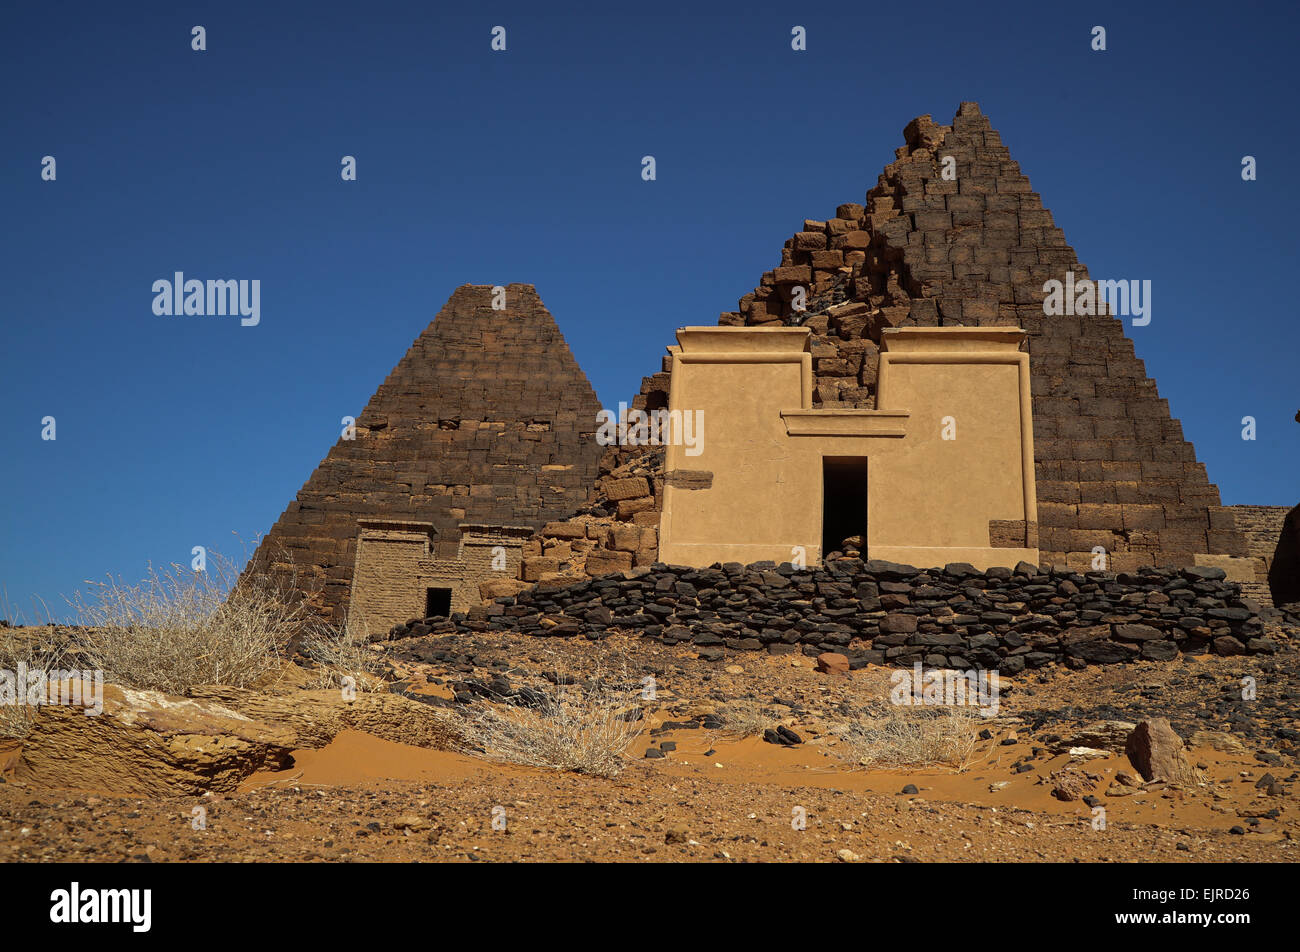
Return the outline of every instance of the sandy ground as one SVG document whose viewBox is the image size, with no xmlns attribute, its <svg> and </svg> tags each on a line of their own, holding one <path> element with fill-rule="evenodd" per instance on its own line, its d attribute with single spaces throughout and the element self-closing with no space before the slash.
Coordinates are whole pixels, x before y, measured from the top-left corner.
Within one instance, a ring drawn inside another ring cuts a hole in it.
<svg viewBox="0 0 1300 952">
<path fill-rule="evenodd" d="M 292 769 L 251 776 L 236 793 L 149 799 L 117 797 L 105 792 L 40 790 L 20 785 L 5 768 L 18 750 L 0 750 L 0 860 L 157 861 L 1035 861 L 1292 861 L 1300 856 L 1300 818 L 1296 801 L 1297 659 L 1202 659 L 1081 671 L 1030 672 L 1004 685 L 999 716 L 975 723 L 989 735 L 977 743 L 967 769 L 861 769 L 835 734 L 835 725 L 884 711 L 891 670 L 874 668 L 837 676 L 816 672 L 810 659 L 741 654 L 722 664 L 699 660 L 686 650 L 615 637 L 599 644 L 493 638 L 385 646 L 403 688 L 453 709 L 467 699 L 466 684 L 550 669 L 589 669 L 594 653 L 637 677 L 651 671 L 659 688 L 621 774 L 610 779 L 495 763 L 478 756 L 413 748 L 348 731 L 323 749 L 297 751 Z M 1053 739 L 1080 725 L 1107 717 L 1137 719 L 1165 715 L 1184 736 L 1210 731 L 1188 753 L 1207 781 L 1196 788 L 1122 787 L 1113 778 L 1132 768 L 1122 754 L 1083 759 L 1052 751 Z M 731 710 L 742 702 L 794 730 L 804 742 L 790 748 L 698 725 L 700 715 Z M 1054 798 L 1050 775 L 1069 766 L 1083 773 L 1104 812 L 1104 829 L 1090 804 Z M 1255 679 L 1257 698 L 1240 699 L 1242 677 Z M 648 747 L 669 748 L 660 760 L 643 757 Z M 1269 790 L 1256 785 L 1267 774 L 1277 781 Z"/>
</svg>

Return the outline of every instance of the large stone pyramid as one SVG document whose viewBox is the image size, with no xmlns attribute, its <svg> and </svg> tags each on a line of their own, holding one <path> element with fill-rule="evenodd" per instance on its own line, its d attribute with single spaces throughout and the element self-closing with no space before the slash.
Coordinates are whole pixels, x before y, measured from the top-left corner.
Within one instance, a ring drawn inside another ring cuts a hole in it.
<svg viewBox="0 0 1300 952">
<path fill-rule="evenodd" d="M 360 517 L 433 522 L 436 544 L 455 546 L 460 523 L 539 527 L 580 507 L 596 478 L 600 448 L 594 438 L 600 403 L 533 285 L 513 284 L 505 287 L 505 310 L 494 310 L 491 286 L 460 286 L 380 386 L 357 419 L 354 439 L 339 439 L 261 543 L 253 559 L 267 566 L 292 564 L 300 590 L 311 595 L 326 617 L 339 617 L 349 598 Z"/>
<path fill-rule="evenodd" d="M 1215 562 L 1204 555 L 1246 557 L 1245 541 L 1156 387 L 1116 316 L 1044 316 L 1044 282 L 1089 275 L 976 103 L 963 103 L 950 126 L 936 125 L 928 115 L 911 121 L 904 131 L 905 143 L 861 204 L 841 204 L 832 220 L 806 220 L 803 230 L 785 243 L 780 266 L 762 276 L 761 284 L 719 319 L 722 325 L 802 324 L 813 329 L 817 405 L 873 407 L 881 330 L 890 326 L 1018 325 L 1029 332 L 1039 518 L 1038 541 L 1043 561 L 1090 568 L 1095 547 L 1105 548 L 1110 570 L 1125 571 L 1143 564 L 1174 565 Z M 654 409 L 667 404 L 668 361 L 661 372 L 645 379 L 635 406 Z M 955 160 L 955 178 L 943 174 L 948 155 Z"/>
</svg>

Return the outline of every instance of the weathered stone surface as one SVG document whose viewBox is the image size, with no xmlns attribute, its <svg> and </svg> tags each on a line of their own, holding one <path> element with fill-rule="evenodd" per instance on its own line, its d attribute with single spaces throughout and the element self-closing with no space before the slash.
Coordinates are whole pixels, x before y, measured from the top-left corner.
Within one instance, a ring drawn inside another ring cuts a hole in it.
<svg viewBox="0 0 1300 952">
<path fill-rule="evenodd" d="M 454 749 L 458 742 L 456 731 L 442 715 L 425 705 L 386 691 L 357 693 L 352 701 L 344 699 L 340 690 L 297 690 L 272 693 L 213 686 L 194 691 L 196 700 L 212 700 L 245 716 L 292 730 L 295 748 L 316 748 L 326 745 L 342 730 L 357 730 L 397 743 L 429 749 Z"/>
<path fill-rule="evenodd" d="M 616 551 L 629 552 L 636 552 L 641 543 L 641 528 L 630 524 L 617 524 L 612 529 L 610 541 L 610 547 Z"/>
<path fill-rule="evenodd" d="M 1052 788 L 1052 794 L 1056 799 L 1067 802 L 1078 800 L 1087 795 L 1096 788 L 1097 782 L 1084 771 L 1071 767 L 1065 767 L 1051 773 L 1047 779 Z"/>
<path fill-rule="evenodd" d="M 1056 741 L 1052 741 L 1051 750 L 1056 753 L 1064 752 L 1072 747 L 1084 747 L 1115 751 L 1124 751 L 1128 739 L 1137 726 L 1133 723 L 1119 720 L 1104 720 L 1092 723 L 1063 735 Z"/>
<path fill-rule="evenodd" d="M 480 584 L 480 597 L 485 600 L 491 600 L 505 596 L 510 596 L 529 588 L 529 583 L 516 579 L 500 578 L 498 579 L 488 579 Z"/>
<path fill-rule="evenodd" d="M 1147 641 L 1142 643 L 1141 650 L 1141 657 L 1147 660 L 1160 661 L 1168 661 L 1178 656 L 1179 650 L 1177 643 L 1173 641 L 1163 640 L 1159 641 Z"/>
<path fill-rule="evenodd" d="M 600 403 L 533 285 L 505 285 L 505 310 L 494 309 L 492 287 L 465 285 L 458 288 L 357 416 L 355 439 L 337 441 L 253 554 L 255 564 L 279 565 L 287 555 L 295 566 L 283 572 L 331 618 L 341 618 L 350 599 L 360 517 L 402 518 L 433 523 L 438 541 L 455 541 L 460 523 L 539 527 L 570 515 L 582 505 L 597 476 L 602 449 L 594 439 Z"/>
<path fill-rule="evenodd" d="M 1207 746 L 1221 752 L 1240 752 L 1246 749 L 1244 744 L 1239 738 L 1225 732 L 1201 730 L 1192 734 L 1188 742 L 1191 747 Z"/>
<path fill-rule="evenodd" d="M 1120 641 L 1141 642 L 1159 640 L 1163 637 L 1159 630 L 1149 625 L 1141 624 L 1116 624 L 1113 628 L 1114 637 Z"/>
<path fill-rule="evenodd" d="M 557 572 L 559 568 L 559 559 L 547 557 L 531 557 L 523 559 L 522 568 L 522 578 L 524 582 L 535 582 Z"/>
<path fill-rule="evenodd" d="M 633 557 L 631 552 L 613 551 L 598 549 L 592 551 L 588 556 L 586 562 L 586 572 L 593 577 L 630 570 L 633 565 Z"/>
<path fill-rule="evenodd" d="M 1228 656 L 1246 654 L 1246 646 L 1238 639 L 1230 635 L 1223 635 L 1213 639 L 1213 646 L 1216 654 Z"/>
<path fill-rule="evenodd" d="M 1186 756 L 1183 741 L 1173 730 L 1166 718 L 1158 717 L 1140 722 L 1126 741 L 1126 754 L 1130 762 L 1146 781 L 1162 780 L 1180 784 L 1194 784 L 1199 782 L 1199 776 Z"/>
<path fill-rule="evenodd" d="M 887 633 L 911 633 L 917 630 L 918 623 L 915 615 L 896 613 L 889 613 L 880 623 L 881 631 Z"/>
<path fill-rule="evenodd" d="M 338 690 L 268 693 L 232 688 L 202 688 L 192 699 L 105 685 L 103 714 L 89 717 L 79 708 L 52 705 L 39 708 L 16 769 L 17 778 L 41 786 L 155 796 L 231 791 L 253 771 L 291 767 L 293 749 L 324 747 L 343 729 L 363 730 L 389 740 L 414 746 L 451 749 L 455 737 L 438 714 L 418 703 L 388 693 L 358 694 L 352 703 L 345 702 Z"/>
<path fill-rule="evenodd" d="M 638 513 L 655 511 L 656 518 L 658 514 L 655 510 L 655 499 L 649 496 L 617 501 L 617 515 L 620 520 L 628 520 Z"/>
<path fill-rule="evenodd" d="M 45 706 L 38 709 L 16 770 L 19 779 L 42 786 L 154 795 L 233 790 L 244 777 L 261 768 L 277 769 L 291 764 L 297 734 L 287 727 L 250 718 L 211 700 L 178 699 L 153 691 L 137 691 L 104 684 L 102 715 L 88 716 L 80 707 Z"/>
<path fill-rule="evenodd" d="M 817 656 L 816 668 L 819 672 L 833 674 L 847 674 L 850 669 L 849 659 L 843 654 L 832 652 L 824 652 Z"/>
<path fill-rule="evenodd" d="M 1242 598 L 1238 583 L 1206 577 L 1192 586 L 1178 569 L 1146 567 L 1134 573 L 1075 572 L 1059 569 L 1043 574 L 1015 573 L 1000 567 L 981 572 L 966 564 L 923 570 L 887 562 L 844 558 L 825 568 L 800 570 L 791 565 L 731 563 L 704 569 L 649 563 L 651 527 L 634 527 L 641 533 L 635 571 L 600 583 L 554 580 L 503 598 L 483 616 L 451 619 L 446 630 L 554 633 L 557 619 L 570 619 L 564 633 L 599 637 L 611 629 L 624 629 L 673 644 L 684 640 L 734 651 L 765 650 L 771 653 L 842 654 L 854 668 L 864 663 L 997 668 L 1007 675 L 1053 663 L 1116 663 L 1169 660 L 1182 652 L 1203 653 L 1210 647 L 1211 626 L 1250 655 L 1284 650 L 1271 638 L 1257 637 L 1263 622 Z M 588 555 L 587 570 L 594 576 L 627 572 L 632 553 L 600 549 Z M 1127 637 L 1156 630 L 1161 637 L 1118 640 L 1114 628 L 1134 625 Z M 1102 739 L 1078 736 L 1065 746 L 1101 747 Z M 593 602 L 609 608 L 608 617 L 592 615 Z M 1277 639 L 1290 641 L 1287 629 L 1276 629 Z M 826 598 L 826 605 L 813 608 L 812 597 Z M 1126 622 L 1102 623 L 1101 618 L 1129 618 Z"/>
<path fill-rule="evenodd" d="M 640 476 L 617 479 L 611 478 L 602 481 L 601 488 L 605 496 L 612 501 L 626 500 L 650 495 L 650 487 L 646 479 Z"/>
<path fill-rule="evenodd" d="M 738 303 L 739 322 L 753 325 L 799 323 L 813 331 L 814 405 L 875 408 L 879 360 L 863 360 L 855 345 L 879 342 L 883 328 L 895 326 L 1020 326 L 1028 332 L 1033 398 L 1035 464 L 1039 511 L 1037 524 L 998 521 L 990 527 L 993 547 L 1039 547 L 1043 562 L 1089 569 L 1097 546 L 1105 548 L 1108 570 L 1132 571 L 1143 565 L 1192 565 L 1199 554 L 1247 557 L 1246 540 L 1220 505 L 1219 494 L 1134 350 L 1121 321 L 1108 313 L 1047 315 L 1044 306 L 1045 282 L 1092 279 L 977 103 L 963 103 L 951 123 L 943 126 L 924 115 L 906 125 L 903 146 L 861 203 L 842 204 L 822 233 L 799 233 L 783 251 L 781 265 Z M 795 313 L 793 297 L 778 290 L 795 284 L 811 288 L 803 311 Z M 644 406 L 668 393 L 662 378 L 638 396 Z M 944 179 L 938 156 L 956 161 L 956 180 Z M 1300 587 L 1300 569 L 1285 576 Z"/>
<path fill-rule="evenodd" d="M 682 489 L 710 489 L 713 481 L 713 473 L 708 471 L 679 469 L 665 474 L 664 480 L 666 484 Z"/>
</svg>

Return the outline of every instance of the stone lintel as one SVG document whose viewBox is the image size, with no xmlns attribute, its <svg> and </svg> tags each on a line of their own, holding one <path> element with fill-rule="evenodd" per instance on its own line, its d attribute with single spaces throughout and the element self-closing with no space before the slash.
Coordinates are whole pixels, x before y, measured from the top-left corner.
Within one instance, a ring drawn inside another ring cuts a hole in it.
<svg viewBox="0 0 1300 952">
<path fill-rule="evenodd" d="M 905 411 L 894 411 L 863 409 L 805 409 L 780 411 L 788 436 L 851 437 L 881 437 L 898 438 L 905 437 L 907 424 L 910 414 Z"/>
</svg>

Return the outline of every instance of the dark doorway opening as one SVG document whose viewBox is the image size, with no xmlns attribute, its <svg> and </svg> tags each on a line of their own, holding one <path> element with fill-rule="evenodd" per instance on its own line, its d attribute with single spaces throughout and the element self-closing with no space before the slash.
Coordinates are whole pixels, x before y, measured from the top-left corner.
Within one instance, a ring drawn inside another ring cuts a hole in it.
<svg viewBox="0 0 1300 952">
<path fill-rule="evenodd" d="M 823 457 L 823 493 L 822 552 L 824 557 L 828 552 L 844 550 L 843 540 L 852 537 L 860 537 L 859 551 L 865 556 L 867 529 L 867 457 Z"/>
<path fill-rule="evenodd" d="M 451 602 L 452 590 L 448 588 L 428 588 L 426 595 L 426 605 L 425 618 L 436 617 L 449 617 L 451 610 Z"/>
</svg>

